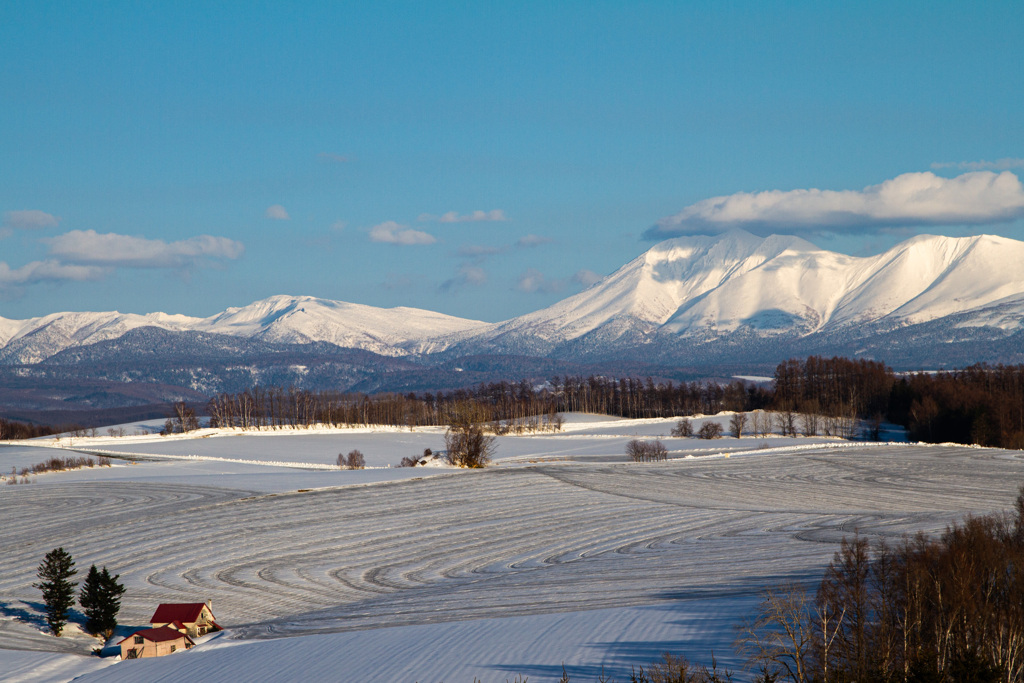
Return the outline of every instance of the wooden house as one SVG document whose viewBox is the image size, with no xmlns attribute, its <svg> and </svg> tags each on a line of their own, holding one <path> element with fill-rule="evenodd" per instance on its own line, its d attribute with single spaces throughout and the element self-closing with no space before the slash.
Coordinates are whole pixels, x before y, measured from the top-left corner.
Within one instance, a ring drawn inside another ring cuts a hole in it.
<svg viewBox="0 0 1024 683">
<path fill-rule="evenodd" d="M 122 659 L 132 659 L 163 656 L 177 651 L 190 649 L 195 644 L 188 634 L 169 626 L 161 626 L 159 627 L 137 631 L 119 642 Z"/>
<path fill-rule="evenodd" d="M 183 630 L 193 638 L 203 636 L 210 632 L 222 630 L 216 623 L 209 603 L 165 603 L 158 606 L 150 621 L 152 627 L 168 626 L 175 629 Z"/>
</svg>

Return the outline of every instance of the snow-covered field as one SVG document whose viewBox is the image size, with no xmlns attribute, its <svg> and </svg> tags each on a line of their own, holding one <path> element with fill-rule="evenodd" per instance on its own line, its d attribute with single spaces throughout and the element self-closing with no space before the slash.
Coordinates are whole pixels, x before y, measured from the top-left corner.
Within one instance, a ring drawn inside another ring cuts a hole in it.
<svg viewBox="0 0 1024 683">
<path fill-rule="evenodd" d="M 204 430 L 191 438 L 147 436 L 60 439 L 63 448 L 118 455 L 112 467 L 37 475 L 30 484 L 0 485 L 0 513 L 6 542 L 0 560 L 0 666 L 5 680 L 67 681 L 280 680 L 311 681 L 506 681 L 520 674 L 534 681 L 558 680 L 563 662 L 573 681 L 595 681 L 601 669 L 621 682 L 632 665 L 649 663 L 665 651 L 736 666 L 732 626 L 752 611 L 762 588 L 786 581 L 814 581 L 845 533 L 894 536 L 915 530 L 936 531 L 965 514 L 1007 508 L 1024 480 L 1024 464 L 1018 452 L 948 446 L 849 443 L 828 439 L 791 438 L 698 440 L 665 438 L 669 462 L 627 463 L 624 444 L 635 437 L 667 436 L 675 421 L 569 416 L 564 433 L 498 438 L 495 465 L 480 471 L 391 467 L 404 457 L 444 448 L 440 429 L 330 429 L 244 434 Z M 72 553 L 83 573 L 92 562 L 118 572 L 128 589 L 120 616 L 125 628 L 143 627 L 157 603 L 210 601 L 225 631 L 188 652 L 153 660 L 122 662 L 85 656 L 96 642 L 74 631 L 60 640 L 44 635 L 34 573 L 43 555 L 58 545 Z M 0 474 L 51 457 L 54 439 L 0 447 Z M 338 454 L 356 448 L 366 455 L 368 469 L 345 472 L 332 467 Z"/>
</svg>

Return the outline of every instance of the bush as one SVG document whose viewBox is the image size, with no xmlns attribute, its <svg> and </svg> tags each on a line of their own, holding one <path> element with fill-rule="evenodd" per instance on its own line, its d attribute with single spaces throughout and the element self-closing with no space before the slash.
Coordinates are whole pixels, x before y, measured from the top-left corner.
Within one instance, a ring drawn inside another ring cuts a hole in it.
<svg viewBox="0 0 1024 683">
<path fill-rule="evenodd" d="M 399 467 L 414 467 L 420 464 L 424 461 L 431 459 L 433 456 L 433 451 L 429 448 L 425 448 L 421 458 L 405 457 L 400 461 Z"/>
<path fill-rule="evenodd" d="M 667 459 L 667 450 L 663 443 L 659 440 L 647 442 L 634 439 L 627 443 L 626 450 L 627 455 L 635 462 L 641 462 L 662 461 Z"/>
<path fill-rule="evenodd" d="M 698 433 L 699 438 L 704 439 L 714 439 L 721 438 L 723 431 L 723 427 L 718 422 L 706 422 L 701 427 Z"/>
<path fill-rule="evenodd" d="M 691 422 L 688 418 L 683 418 L 678 421 L 676 426 L 671 430 L 670 435 L 673 437 L 693 437 L 693 428 Z"/>
<path fill-rule="evenodd" d="M 338 466 L 344 469 L 363 469 L 365 466 L 365 456 L 358 450 L 354 449 L 345 456 L 339 453 L 337 459 Z"/>
<path fill-rule="evenodd" d="M 8 484 L 17 484 L 19 475 L 24 483 L 28 483 L 28 475 L 36 475 L 49 472 L 57 472 L 96 466 L 105 467 L 111 466 L 111 461 L 109 457 L 101 456 L 97 460 L 83 456 L 67 456 L 65 457 L 52 457 L 45 461 L 19 470 L 12 468 L 9 478 L 5 476 L 0 476 L 0 481 L 6 480 Z"/>
<path fill-rule="evenodd" d="M 485 435 L 482 424 L 474 420 L 476 416 L 472 406 L 466 405 L 457 407 L 452 416 L 451 422 L 445 435 L 445 441 L 448 459 L 451 464 L 459 467 L 482 468 L 490 461 L 494 446 L 494 437 Z"/>
</svg>

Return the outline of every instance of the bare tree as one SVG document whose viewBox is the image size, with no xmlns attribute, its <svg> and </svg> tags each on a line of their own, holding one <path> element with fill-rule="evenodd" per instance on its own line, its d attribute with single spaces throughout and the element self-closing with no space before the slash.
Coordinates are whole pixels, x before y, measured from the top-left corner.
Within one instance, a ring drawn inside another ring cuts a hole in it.
<svg viewBox="0 0 1024 683">
<path fill-rule="evenodd" d="M 486 466 L 492 457 L 495 437 L 484 434 L 483 425 L 477 419 L 480 414 L 480 408 L 467 402 L 456 406 L 452 413 L 451 421 L 445 435 L 445 441 L 449 462 L 455 466 L 475 468 Z"/>
<path fill-rule="evenodd" d="M 174 415 L 166 420 L 162 434 L 185 433 L 195 430 L 199 428 L 199 422 L 194 409 L 186 403 L 180 401 L 173 404 Z"/>
<path fill-rule="evenodd" d="M 365 457 L 359 450 L 355 449 L 346 454 L 348 456 L 339 453 L 337 457 L 337 464 L 343 469 L 363 469 L 365 466 Z"/>
<path fill-rule="evenodd" d="M 742 434 L 747 422 L 747 414 L 742 412 L 736 412 L 730 419 L 729 428 L 733 437 L 737 438 L 741 438 Z"/>
<path fill-rule="evenodd" d="M 693 429 L 692 424 L 689 418 L 681 418 L 677 423 L 675 427 L 674 426 L 669 434 L 673 437 L 693 437 Z"/>
<path fill-rule="evenodd" d="M 792 408 L 787 406 L 774 414 L 775 421 L 781 436 L 797 436 L 797 413 Z"/>
<path fill-rule="evenodd" d="M 756 410 L 751 413 L 751 432 L 755 437 L 760 436 L 764 437 L 764 428 L 763 424 L 765 420 L 765 414 L 761 410 Z"/>
<path fill-rule="evenodd" d="M 846 405 L 841 407 L 835 419 L 835 435 L 845 439 L 853 439 L 856 434 L 857 422 L 856 414 L 852 406 Z"/>
<path fill-rule="evenodd" d="M 183 402 L 175 402 L 174 407 L 177 430 L 183 433 L 195 430 L 199 428 L 199 423 L 194 409 Z"/>
<path fill-rule="evenodd" d="M 724 431 L 722 425 L 716 422 L 709 421 L 704 423 L 700 428 L 698 432 L 699 439 L 716 439 L 721 437 Z"/>
<path fill-rule="evenodd" d="M 813 680 L 812 655 L 815 642 L 811 618 L 811 606 L 806 591 L 794 584 L 777 591 L 770 590 L 765 594 L 758 612 L 753 621 L 742 626 L 738 645 L 741 652 L 747 656 L 749 665 L 760 670 L 764 680 L 776 680 L 781 677 L 794 683 L 803 683 Z"/>
<path fill-rule="evenodd" d="M 641 462 L 662 461 L 667 460 L 668 451 L 664 445 L 660 440 L 649 442 L 641 441 L 636 438 L 627 443 L 626 451 L 630 458 L 635 462 Z"/>
<path fill-rule="evenodd" d="M 805 412 L 800 415 L 801 425 L 801 431 L 803 435 L 808 437 L 817 436 L 820 430 L 820 415 L 812 410 L 811 412 Z"/>
</svg>

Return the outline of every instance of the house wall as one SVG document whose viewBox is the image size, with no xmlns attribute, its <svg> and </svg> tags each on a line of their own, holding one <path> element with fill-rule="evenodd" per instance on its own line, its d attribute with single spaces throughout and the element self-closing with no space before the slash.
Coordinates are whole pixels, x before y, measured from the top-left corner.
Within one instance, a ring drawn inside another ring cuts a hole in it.
<svg viewBox="0 0 1024 683">
<path fill-rule="evenodd" d="M 144 658 L 162 656 L 172 653 L 172 646 L 175 646 L 174 652 L 186 649 L 186 642 L 184 636 L 175 640 L 156 642 L 145 640 L 143 644 L 139 645 L 135 644 L 134 637 L 129 637 L 126 641 L 121 644 L 121 652 L 122 660 L 127 659 L 129 650 L 134 648 L 140 651 L 139 658 Z"/>
</svg>

